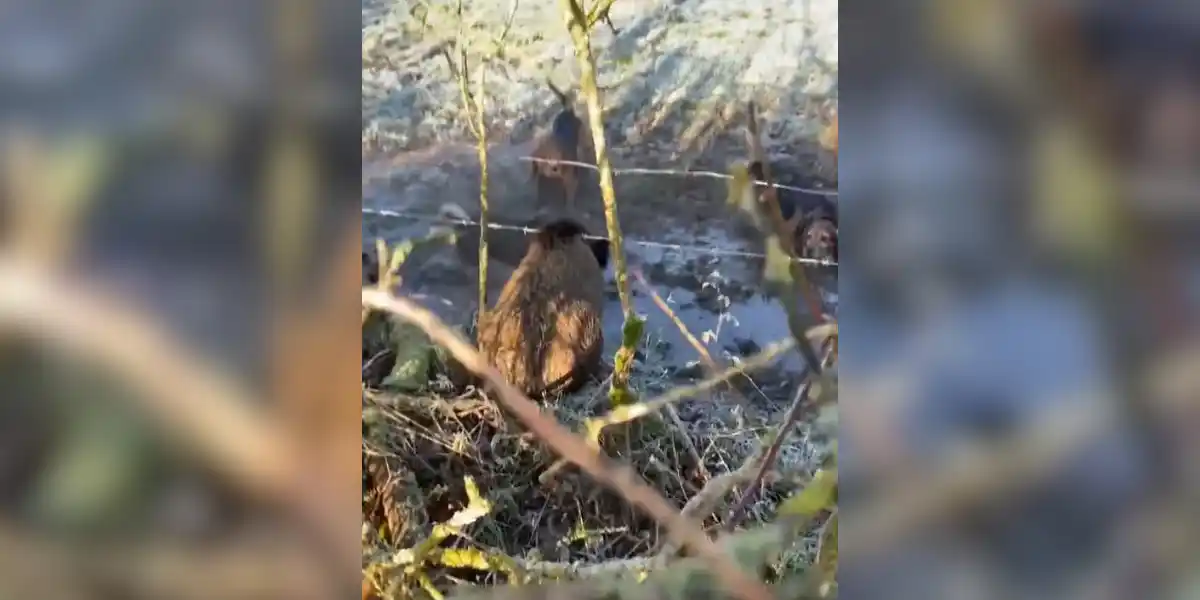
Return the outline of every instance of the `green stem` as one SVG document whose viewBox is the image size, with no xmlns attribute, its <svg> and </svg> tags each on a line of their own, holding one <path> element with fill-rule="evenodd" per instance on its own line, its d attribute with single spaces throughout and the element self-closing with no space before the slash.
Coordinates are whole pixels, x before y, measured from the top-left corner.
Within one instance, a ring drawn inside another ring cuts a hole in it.
<svg viewBox="0 0 1200 600">
<path fill-rule="evenodd" d="M 580 86 L 588 111 L 588 121 L 600 176 L 600 185 L 617 286 L 625 321 L 623 343 L 615 358 L 615 368 L 610 396 L 615 399 L 628 397 L 627 382 L 642 327 L 641 321 L 634 312 L 615 194 L 613 173 L 607 152 L 607 147 L 602 117 L 602 101 L 597 83 L 595 64 L 590 44 L 589 20 L 578 0 L 562 0 L 563 11 L 574 46 L 580 69 Z M 637 335 L 629 335 L 636 330 Z"/>
</svg>

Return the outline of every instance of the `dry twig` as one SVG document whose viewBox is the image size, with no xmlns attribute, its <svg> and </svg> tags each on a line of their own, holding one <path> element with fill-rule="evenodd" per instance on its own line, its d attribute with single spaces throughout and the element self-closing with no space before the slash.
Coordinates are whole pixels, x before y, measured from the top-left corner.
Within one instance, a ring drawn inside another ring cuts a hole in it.
<svg viewBox="0 0 1200 600">
<path fill-rule="evenodd" d="M 810 407 L 808 400 L 814 379 L 810 377 L 798 389 L 793 403 L 780 426 L 776 431 L 767 451 L 751 484 L 730 511 L 725 522 L 725 530 L 733 530 L 741 518 L 742 513 L 765 476 L 773 466 L 784 442 L 793 428 Z M 829 367 L 835 355 L 835 342 L 829 338 L 824 344 L 823 367 Z"/>
<path fill-rule="evenodd" d="M 607 485 L 644 510 L 665 528 L 673 540 L 682 543 L 708 562 L 721 581 L 736 597 L 746 600 L 770 600 L 771 594 L 761 583 L 740 570 L 723 555 L 696 524 L 684 518 L 652 488 L 639 481 L 637 475 L 628 467 L 616 466 L 558 423 L 544 415 L 535 404 L 506 382 L 474 348 L 433 314 L 405 299 L 393 297 L 377 290 L 364 289 L 361 294 L 364 305 L 374 309 L 390 312 L 419 327 L 436 343 L 447 349 L 464 366 L 488 381 L 502 402 L 535 434 L 556 451 L 579 466 L 598 481 Z"/>
<path fill-rule="evenodd" d="M 255 408 L 264 404 L 189 351 L 162 328 L 124 306 L 114 297 L 74 280 L 66 281 L 29 264 L 0 260 L 0 324 L 11 329 L 21 329 L 58 350 L 81 355 L 122 378 L 139 392 L 130 396 L 179 441 L 205 458 L 214 470 L 229 478 L 233 486 L 255 499 L 278 505 L 297 518 L 306 532 L 314 533 L 326 548 L 344 549 L 338 541 L 342 513 L 313 481 L 313 471 L 306 466 L 289 430 L 272 420 L 270 415 Z M 332 564 L 343 572 L 353 572 L 344 553 Z"/>
<path fill-rule="evenodd" d="M 802 265 L 792 259 L 788 263 L 791 285 L 787 288 L 784 305 L 793 334 L 797 339 L 798 347 L 810 371 L 810 377 L 820 377 L 823 371 L 817 354 L 806 341 L 803 333 L 816 325 L 823 314 L 823 309 Z M 789 228 L 784 219 L 779 205 L 777 189 L 768 186 L 761 196 L 760 209 L 765 209 L 773 233 L 786 256 L 794 259 L 796 255 L 793 245 L 785 242 L 791 237 Z M 753 159 L 762 165 L 764 178 L 768 183 L 773 182 L 769 164 L 762 146 L 758 126 L 755 104 L 751 102 L 748 106 L 748 125 L 747 136 Z M 808 315 L 801 314 L 800 307 L 801 302 L 807 304 Z"/>
<path fill-rule="evenodd" d="M 765 366 L 794 346 L 794 340 L 789 339 L 770 345 L 761 352 L 724 371 L 694 385 L 678 387 L 650 400 L 630 405 L 617 406 L 603 416 L 585 421 L 588 442 L 594 449 L 599 450 L 599 438 L 603 430 L 609 426 L 626 423 L 664 409 L 670 409 L 672 405 L 686 398 L 705 393 L 737 376 Z M 565 465 L 565 461 L 561 460 L 552 465 L 540 478 L 543 484 L 555 473 Z"/>
</svg>

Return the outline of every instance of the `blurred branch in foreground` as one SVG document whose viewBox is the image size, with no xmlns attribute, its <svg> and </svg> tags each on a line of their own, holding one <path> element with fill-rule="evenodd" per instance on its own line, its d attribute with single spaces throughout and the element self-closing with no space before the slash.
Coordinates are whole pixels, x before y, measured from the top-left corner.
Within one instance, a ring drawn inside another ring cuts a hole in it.
<svg viewBox="0 0 1200 600">
<path fill-rule="evenodd" d="M 673 539 L 684 544 L 707 562 L 725 586 L 743 600 L 766 600 L 772 596 L 760 583 L 751 578 L 718 552 L 706 535 L 693 523 L 685 519 L 652 488 L 641 482 L 628 467 L 615 467 L 599 453 L 553 420 L 543 415 L 537 406 L 505 381 L 472 346 L 428 311 L 406 300 L 376 290 L 364 289 L 361 295 L 365 306 L 392 313 L 422 328 L 434 342 L 448 349 L 460 363 L 487 380 L 496 391 L 504 405 L 521 419 L 527 427 L 563 456 L 579 466 L 595 479 L 613 488 L 647 512 L 665 526 Z"/>
</svg>

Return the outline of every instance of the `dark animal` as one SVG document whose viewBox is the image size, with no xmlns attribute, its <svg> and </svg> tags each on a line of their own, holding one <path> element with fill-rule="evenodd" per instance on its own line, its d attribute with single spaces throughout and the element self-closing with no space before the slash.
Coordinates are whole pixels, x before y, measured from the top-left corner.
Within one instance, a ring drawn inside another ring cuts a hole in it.
<svg viewBox="0 0 1200 600">
<path fill-rule="evenodd" d="M 549 182 L 558 182 L 562 187 L 563 197 L 568 211 L 574 211 L 580 176 L 579 166 L 544 161 L 563 161 L 578 162 L 582 153 L 581 148 L 586 136 L 582 122 L 574 111 L 572 98 L 548 81 L 548 85 L 558 98 L 562 107 L 554 118 L 548 131 L 539 136 L 532 157 L 540 160 L 531 162 L 531 174 L 540 191 L 542 185 Z"/>
<path fill-rule="evenodd" d="M 836 203 L 824 195 L 778 188 L 776 190 L 782 215 L 789 228 L 794 232 L 795 250 L 800 257 L 818 260 L 838 261 L 838 215 Z M 748 167 L 749 174 L 756 180 L 764 180 L 764 171 L 761 162 L 753 160 Z M 761 188 L 758 193 L 759 197 L 768 188 Z"/>
<path fill-rule="evenodd" d="M 481 317 L 478 338 L 481 353 L 510 384 L 533 397 L 566 393 L 577 390 L 599 367 L 603 344 L 602 328 L 604 272 L 609 258 L 609 247 L 607 241 L 586 241 L 581 238 L 586 232 L 578 222 L 568 219 L 558 219 L 543 226 L 533 238 L 524 257 L 501 292 L 495 305 Z"/>
</svg>

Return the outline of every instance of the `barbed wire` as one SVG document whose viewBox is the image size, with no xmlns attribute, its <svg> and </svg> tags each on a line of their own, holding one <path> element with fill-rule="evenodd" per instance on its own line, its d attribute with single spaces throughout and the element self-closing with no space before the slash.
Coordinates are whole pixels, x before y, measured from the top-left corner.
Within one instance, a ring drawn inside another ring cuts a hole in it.
<svg viewBox="0 0 1200 600">
<path fill-rule="evenodd" d="M 708 171 L 679 170 L 640 168 L 612 168 L 613 173 L 618 175 L 625 174 L 661 175 L 678 176 L 682 177 L 689 176 L 729 180 L 734 179 L 730 174 Z M 838 197 L 837 189 L 830 190 L 814 188 L 805 188 L 775 183 L 769 184 L 765 181 L 755 180 L 754 183 L 758 185 L 828 197 Z M 597 166 L 583 162 L 540 158 L 529 156 L 522 156 L 517 159 L 527 162 L 554 163 L 586 168 L 595 171 L 600 170 Z"/>
<path fill-rule="evenodd" d="M 703 246 L 695 246 L 625 238 L 623 243 L 635 245 L 706 255 L 766 259 L 766 254 L 735 250 L 719 249 Z M 456 225 L 479 226 L 480 222 L 472 220 L 451 219 L 437 215 L 432 215 L 363 207 L 361 213 L 384 217 L 407 219 L 445 225 Z M 536 233 L 537 229 L 523 226 L 495 223 L 488 223 L 488 229 L 516 231 L 528 234 Z M 790 259 L 803 264 L 827 267 L 838 267 L 838 262 L 807 258 L 794 257 Z M 607 237 L 588 234 L 584 234 L 583 239 L 610 241 Z"/>
</svg>

